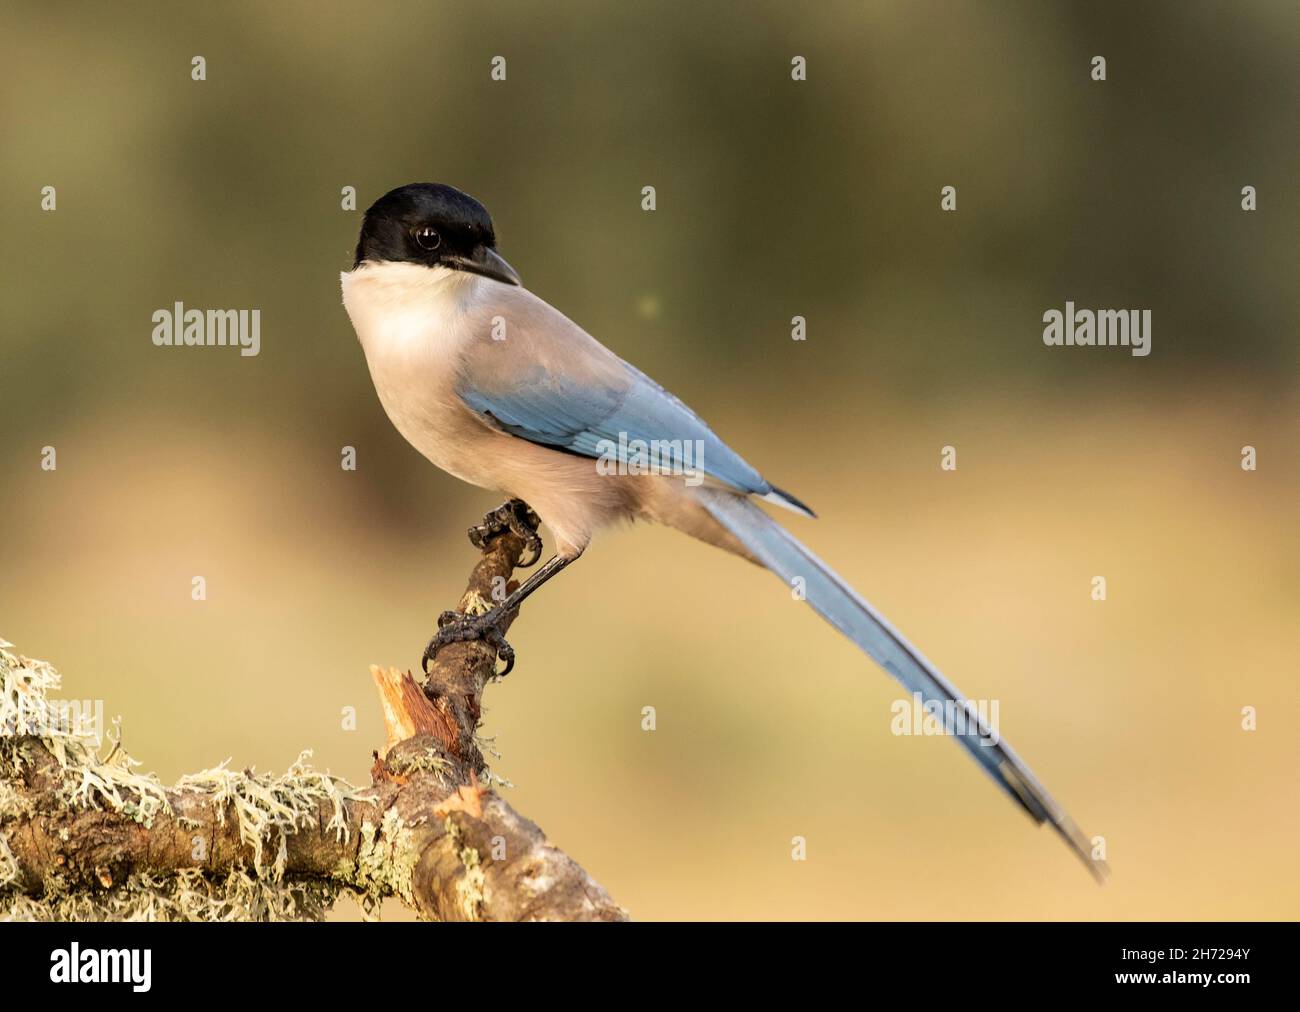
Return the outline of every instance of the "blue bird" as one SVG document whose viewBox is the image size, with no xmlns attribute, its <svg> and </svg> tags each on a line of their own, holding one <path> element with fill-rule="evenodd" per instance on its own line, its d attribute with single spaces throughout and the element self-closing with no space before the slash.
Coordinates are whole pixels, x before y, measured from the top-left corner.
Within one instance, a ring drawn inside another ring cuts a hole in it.
<svg viewBox="0 0 1300 1012">
<path fill-rule="evenodd" d="M 557 553 L 493 610 L 478 616 L 445 615 L 424 656 L 425 664 L 447 643 L 479 637 L 494 646 L 509 671 L 514 655 L 498 628 L 501 618 L 582 554 L 597 530 L 637 518 L 662 523 L 763 566 L 790 585 L 802 586 L 808 604 L 927 706 L 962 715 L 961 732 L 953 735 L 1002 790 L 1037 822 L 1050 824 L 1100 881 L 1108 871 L 1083 833 L 962 694 L 865 599 L 755 504 L 759 499 L 811 518 L 811 509 L 767 480 L 726 444 L 688 407 L 530 291 L 497 251 L 493 222 L 482 204 L 448 185 L 420 183 L 400 187 L 377 200 L 364 215 L 353 268 L 341 276 L 343 301 L 360 342 L 381 404 L 398 431 L 432 463 L 464 481 L 505 494 L 510 501 L 487 517 L 480 534 L 510 527 L 540 555 L 537 518 L 556 536 Z"/>
</svg>

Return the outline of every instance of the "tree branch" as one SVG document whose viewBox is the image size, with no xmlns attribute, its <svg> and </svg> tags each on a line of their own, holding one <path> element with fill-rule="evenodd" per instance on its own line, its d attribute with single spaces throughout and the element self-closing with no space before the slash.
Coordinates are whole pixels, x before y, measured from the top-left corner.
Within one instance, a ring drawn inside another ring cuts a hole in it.
<svg viewBox="0 0 1300 1012">
<path fill-rule="evenodd" d="M 46 919 L 135 918 L 196 919 L 268 919 L 321 917 L 341 892 L 353 893 L 368 913 L 386 896 L 396 896 L 427 920 L 625 920 L 627 915 L 579 865 L 549 842 L 540 829 L 480 783 L 490 776 L 476 735 L 484 689 L 495 672 L 495 651 L 474 640 L 441 649 L 422 689 L 408 672 L 371 667 L 385 717 L 387 740 L 375 756 L 371 785 L 363 790 L 309 768 L 301 758 L 281 777 L 219 767 L 184 777 L 170 789 L 130 769 L 133 763 L 116 743 L 106 757 L 81 729 L 68 729 L 48 691 L 58 687 L 59 675 L 46 664 L 13 655 L 0 640 L 0 916 Z M 483 611 L 505 591 L 525 545 L 507 531 L 488 541 L 459 605 L 461 612 Z"/>
</svg>

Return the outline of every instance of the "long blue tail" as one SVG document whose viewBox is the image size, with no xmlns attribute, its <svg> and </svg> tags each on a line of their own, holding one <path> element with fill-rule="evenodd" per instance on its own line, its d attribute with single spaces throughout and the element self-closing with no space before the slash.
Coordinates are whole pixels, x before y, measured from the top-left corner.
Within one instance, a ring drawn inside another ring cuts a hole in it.
<svg viewBox="0 0 1300 1012">
<path fill-rule="evenodd" d="M 709 513 L 752 552 L 763 564 L 789 584 L 802 578 L 808 604 L 909 690 L 919 694 L 926 703 L 955 704 L 966 713 L 967 733 L 953 735 L 997 784 L 1039 823 L 1049 822 L 1100 882 L 1109 874 L 1105 862 L 1092 859 L 1090 843 L 1068 814 L 1055 802 L 1015 753 L 993 732 L 958 690 L 914 647 L 891 624 L 807 548 L 747 498 L 719 489 L 701 488 L 696 491 Z"/>
</svg>

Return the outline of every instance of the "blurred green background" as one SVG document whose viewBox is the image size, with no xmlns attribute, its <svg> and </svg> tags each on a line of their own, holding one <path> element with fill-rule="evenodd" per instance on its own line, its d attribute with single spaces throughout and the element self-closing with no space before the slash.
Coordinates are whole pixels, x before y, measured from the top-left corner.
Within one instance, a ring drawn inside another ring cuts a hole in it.
<svg viewBox="0 0 1300 1012">
<path fill-rule="evenodd" d="M 500 497 L 442 476 L 402 441 L 383 415 L 338 295 L 361 215 L 340 209 L 340 189 L 356 186 L 359 206 L 410 180 L 447 181 L 479 197 L 495 215 L 501 249 L 531 288 L 683 398 L 766 475 L 814 505 L 822 519 L 790 523 L 973 697 L 1000 700 L 1002 732 L 1087 832 L 1106 836 L 1114 880 L 1099 890 L 1058 841 L 1034 829 L 951 742 L 888 733 L 896 685 L 761 572 L 666 530 L 613 531 L 528 606 L 510 634 L 521 662 L 486 698 L 508 796 L 640 918 L 1274 918 L 1300 915 L 1296 615 L 1300 605 L 1297 211 L 1300 9 L 1289 3 L 491 3 L 6 4 L 0 15 L 0 273 L 0 635 L 64 670 L 66 692 L 124 716 L 127 747 L 166 779 L 220 760 L 281 770 L 309 745 L 319 765 L 362 783 L 383 733 L 367 664 L 416 665 L 437 613 L 456 599 L 474 556 L 462 532 Z M 1065 303 L 1153 311 L 1153 353 L 1043 347 L 1041 314 Z M 151 313 L 173 304 L 262 310 L 262 353 L 153 347 Z M 1258 472 L 1238 466 L 1244 444 L 1259 448 Z M 944 444 L 958 448 L 958 471 L 938 469 Z M 808 341 L 790 341 L 791 316 L 807 317 Z M 939 211 L 942 186 L 957 187 L 957 212 Z M 358 447 L 358 471 L 339 469 L 342 446 Z M 1090 600 L 1092 576 L 1107 576 L 1109 600 Z M 792 56 L 807 57 L 807 82 L 790 81 Z M 1089 79 L 1092 56 L 1107 57 L 1108 81 Z M 640 730 L 642 706 L 657 707 L 658 731 Z M 1257 707 L 1258 731 L 1241 731 L 1241 707 Z M 190 600 L 192 576 L 207 578 L 208 601 Z M 1241 210 L 1242 186 L 1257 187 L 1259 210 Z M 790 860 L 793 836 L 807 837 L 808 861 Z M 44 445 L 57 447 L 58 471 L 40 470 Z M 53 185 L 58 211 L 41 211 L 40 188 Z M 192 56 L 207 59 L 207 81 L 190 80 Z M 645 185 L 657 187 L 658 210 L 639 209 Z"/>
</svg>

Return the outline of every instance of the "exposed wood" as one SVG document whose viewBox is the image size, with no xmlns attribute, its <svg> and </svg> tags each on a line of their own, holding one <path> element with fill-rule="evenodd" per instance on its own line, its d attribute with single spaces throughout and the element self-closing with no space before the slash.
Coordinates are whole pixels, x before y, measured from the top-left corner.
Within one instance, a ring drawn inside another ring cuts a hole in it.
<svg viewBox="0 0 1300 1012">
<path fill-rule="evenodd" d="M 482 785 L 488 770 L 476 738 L 483 691 L 495 672 L 495 652 L 476 642 L 450 644 L 440 652 L 423 687 L 407 671 L 371 666 L 388 736 L 376 754 L 371 785 L 363 790 L 297 765 L 281 778 L 222 769 L 189 776 L 166 790 L 73 742 L 47 740 L 39 734 L 0 736 L 0 915 L 31 916 L 262 916 L 320 913 L 344 889 L 370 904 L 395 895 L 429 920 L 625 920 L 627 915 L 579 865 L 549 842 L 539 828 Z M 472 573 L 458 610 L 482 611 L 506 592 L 524 543 L 508 531 L 490 540 Z M 282 892 L 312 888 L 319 903 L 280 902 Z M 211 900 L 236 879 L 250 884 L 235 900 Z M 168 893 L 155 903 L 148 890 Z"/>
</svg>

